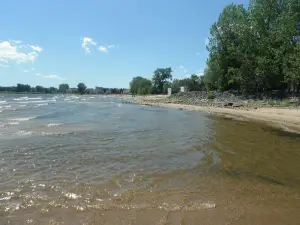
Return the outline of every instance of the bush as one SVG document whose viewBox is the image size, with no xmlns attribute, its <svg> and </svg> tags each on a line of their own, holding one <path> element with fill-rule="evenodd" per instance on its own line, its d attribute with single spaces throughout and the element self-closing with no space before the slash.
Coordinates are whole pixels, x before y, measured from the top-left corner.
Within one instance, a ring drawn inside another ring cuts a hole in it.
<svg viewBox="0 0 300 225">
<path fill-rule="evenodd" d="M 208 92 L 207 94 L 207 98 L 210 99 L 214 99 L 215 97 L 213 93 L 214 92 Z"/>
</svg>

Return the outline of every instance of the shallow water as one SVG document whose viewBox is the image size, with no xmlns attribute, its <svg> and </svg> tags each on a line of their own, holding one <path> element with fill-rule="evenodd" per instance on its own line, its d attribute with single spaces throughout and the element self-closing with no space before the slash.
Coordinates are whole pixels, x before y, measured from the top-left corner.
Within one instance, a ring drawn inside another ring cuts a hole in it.
<svg viewBox="0 0 300 225">
<path fill-rule="evenodd" d="M 299 224 L 300 192 L 300 136 L 268 128 L 262 124 L 237 121 L 210 116 L 204 113 L 183 111 L 171 109 L 153 108 L 124 104 L 122 99 L 84 96 L 64 96 L 44 95 L 38 96 L 9 95 L 0 97 L 0 156 L 0 224 Z"/>
</svg>

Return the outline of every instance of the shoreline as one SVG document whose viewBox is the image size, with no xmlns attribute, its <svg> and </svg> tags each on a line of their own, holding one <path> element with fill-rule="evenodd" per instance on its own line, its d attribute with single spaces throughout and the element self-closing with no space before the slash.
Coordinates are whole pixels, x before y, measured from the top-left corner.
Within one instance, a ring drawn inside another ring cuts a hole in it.
<svg viewBox="0 0 300 225">
<path fill-rule="evenodd" d="M 183 110 L 196 111 L 205 112 L 214 115 L 235 120 L 244 121 L 253 121 L 262 122 L 274 128 L 280 129 L 287 132 L 295 133 L 300 134 L 300 109 L 294 108 L 249 108 L 246 109 L 242 108 L 235 108 L 210 106 L 201 106 L 184 104 L 172 103 L 166 103 L 152 102 L 148 100 L 143 100 L 135 102 L 134 104 L 150 107 L 159 107 L 176 109 Z"/>
</svg>

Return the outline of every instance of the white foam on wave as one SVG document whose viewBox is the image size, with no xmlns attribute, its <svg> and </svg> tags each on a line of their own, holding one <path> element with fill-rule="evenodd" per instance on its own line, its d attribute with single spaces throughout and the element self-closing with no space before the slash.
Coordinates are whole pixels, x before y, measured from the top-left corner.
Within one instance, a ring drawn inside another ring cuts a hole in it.
<svg viewBox="0 0 300 225">
<path fill-rule="evenodd" d="M 65 192 L 65 197 L 66 197 L 70 199 L 76 199 L 81 197 L 81 195 L 78 195 L 74 193 L 67 192 L 66 194 Z"/>
<path fill-rule="evenodd" d="M 51 127 L 60 126 L 62 124 L 53 123 L 49 123 L 51 124 L 47 124 L 47 127 Z"/>
<path fill-rule="evenodd" d="M 18 122 L 11 122 L 7 124 L 11 125 L 18 125 L 20 123 Z"/>
<path fill-rule="evenodd" d="M 6 105 L 8 106 L 3 106 L 3 108 L 11 108 L 11 105 Z"/>
<path fill-rule="evenodd" d="M 43 103 L 56 102 L 56 100 L 52 99 L 48 99 L 50 100 L 38 100 L 34 101 L 20 102 L 20 104 L 24 104 L 37 103 Z"/>
<path fill-rule="evenodd" d="M 28 99 L 27 95 L 26 97 L 23 97 L 12 99 L 16 101 L 28 100 Z"/>
<path fill-rule="evenodd" d="M 16 121 L 20 121 L 20 122 L 24 121 L 28 121 L 37 117 L 26 117 L 22 118 L 11 118 L 7 120 L 14 121 L 15 122 Z"/>
<path fill-rule="evenodd" d="M 43 104 L 38 104 L 33 107 L 38 108 L 42 106 L 47 106 L 49 104 L 47 103 L 41 103 Z"/>
<path fill-rule="evenodd" d="M 22 130 L 15 133 L 15 134 L 19 136 L 28 136 L 32 135 L 32 132 L 30 131 L 24 131 Z"/>
<path fill-rule="evenodd" d="M 7 103 L 7 101 L 0 101 L 0 105 L 1 104 Z"/>
<path fill-rule="evenodd" d="M 11 198 L 11 196 L 7 196 L 7 197 L 0 198 L 0 201 L 10 200 Z"/>
<path fill-rule="evenodd" d="M 13 100 L 17 101 L 28 100 L 40 100 L 43 98 L 41 97 L 32 98 L 26 97 L 22 97 L 20 98 L 16 98 Z"/>
</svg>

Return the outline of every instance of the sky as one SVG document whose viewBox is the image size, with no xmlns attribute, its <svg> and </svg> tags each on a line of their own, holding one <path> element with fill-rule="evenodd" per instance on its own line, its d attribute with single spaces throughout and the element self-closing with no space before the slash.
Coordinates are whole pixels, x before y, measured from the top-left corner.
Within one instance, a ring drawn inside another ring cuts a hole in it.
<svg viewBox="0 0 300 225">
<path fill-rule="evenodd" d="M 87 0 L 83 1 L 65 0 L 53 0 L 49 1 L 35 0 L 9 0 L 1 2 L 0 13 L 0 86 L 15 85 L 19 83 L 29 84 L 33 86 L 40 85 L 47 87 L 67 83 L 72 87 L 76 87 L 79 82 L 83 82 L 89 87 L 102 86 L 106 87 L 127 88 L 132 78 L 138 76 L 151 78 L 155 69 L 160 68 L 172 67 L 174 78 L 182 78 L 194 74 L 203 74 L 208 56 L 206 45 L 211 25 L 216 22 L 223 8 L 230 3 L 247 4 L 248 0 L 212 0 L 208 1 L 194 0 Z"/>
</svg>

